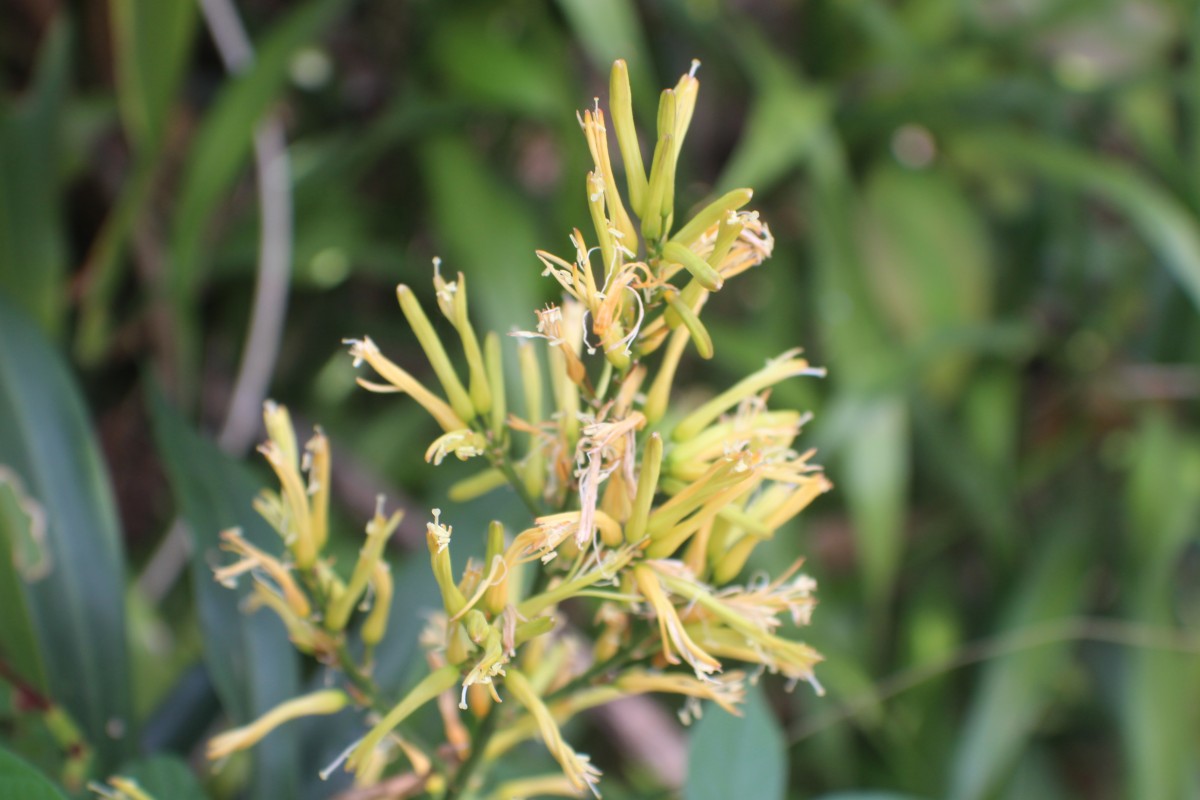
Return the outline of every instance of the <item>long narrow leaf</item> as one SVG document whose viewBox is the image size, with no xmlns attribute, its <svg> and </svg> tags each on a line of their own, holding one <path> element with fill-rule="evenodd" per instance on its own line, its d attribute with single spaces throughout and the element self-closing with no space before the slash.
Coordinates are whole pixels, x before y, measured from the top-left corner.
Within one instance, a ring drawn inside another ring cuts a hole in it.
<svg viewBox="0 0 1200 800">
<path fill-rule="evenodd" d="M 121 540 L 109 479 L 77 388 L 62 359 L 23 312 L 0 299 L 0 421 L 0 462 L 22 479 L 30 498 L 45 510 L 50 571 L 43 579 L 27 584 L 30 606 L 42 652 L 52 696 L 65 706 L 99 754 L 101 766 L 114 766 L 130 749 L 134 736 L 123 596 L 124 572 Z"/>
<path fill-rule="evenodd" d="M 155 433 L 178 505 L 187 524 L 192 545 L 191 576 L 205 641 L 205 660 L 225 710 L 236 724 L 244 724 L 297 693 L 299 682 L 296 656 L 282 625 L 267 611 L 246 615 L 239 607 L 249 588 L 244 584 L 235 591 L 215 582 L 211 567 L 220 560 L 219 533 L 228 527 L 240 527 L 248 540 L 264 550 L 279 553 L 283 548 L 280 539 L 251 509 L 257 485 L 241 466 L 220 452 L 214 444 L 195 433 L 167 404 L 159 391 L 151 388 L 149 402 L 152 409 Z M 255 796 L 261 799 L 295 796 L 299 763 L 295 731 L 285 728 L 274 732 L 256 748 Z"/>
</svg>

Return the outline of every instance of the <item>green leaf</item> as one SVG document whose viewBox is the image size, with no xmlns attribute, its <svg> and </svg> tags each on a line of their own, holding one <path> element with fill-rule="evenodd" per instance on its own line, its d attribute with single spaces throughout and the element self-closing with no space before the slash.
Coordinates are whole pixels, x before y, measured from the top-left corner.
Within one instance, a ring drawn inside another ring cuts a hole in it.
<svg viewBox="0 0 1200 800">
<path fill-rule="evenodd" d="M 26 315 L 0 298 L 0 418 L 9 422 L 0 426 L 0 462 L 20 477 L 30 497 L 46 511 L 46 545 L 52 569 L 43 579 L 27 584 L 30 607 L 44 658 L 51 695 L 66 708 L 99 754 L 101 768 L 115 766 L 134 741 L 123 597 L 124 570 L 121 540 L 108 476 L 74 380 L 63 361 Z"/>
<path fill-rule="evenodd" d="M 117 97 L 125 128 L 138 150 L 144 153 L 157 150 L 167 126 L 170 108 L 189 57 L 194 36 L 197 4 L 191 0 L 114 0 L 110 4 L 110 23 L 113 34 Z"/>
<path fill-rule="evenodd" d="M 220 560 L 219 532 L 230 527 L 240 527 L 249 542 L 276 555 L 283 550 L 279 537 L 251 508 L 259 484 L 242 467 L 219 451 L 214 444 L 192 431 L 154 387 L 148 393 L 155 434 L 177 504 L 188 527 L 192 546 L 190 569 L 202 629 L 205 636 L 205 661 L 224 708 L 235 724 L 245 724 L 298 693 L 299 683 L 296 654 L 280 621 L 268 612 L 243 613 L 238 606 L 248 591 L 245 581 L 238 589 L 228 589 L 213 580 L 212 565 Z M 295 796 L 299 766 L 296 731 L 284 725 L 255 748 L 255 796 L 261 798 Z"/>
<path fill-rule="evenodd" d="M 887 791 L 875 791 L 864 790 L 860 791 L 846 791 L 820 795 L 816 800 L 922 800 L 916 796 Z"/>
<path fill-rule="evenodd" d="M 61 331 L 67 299 L 66 285 L 67 247 L 63 222 L 60 173 L 62 158 L 60 143 L 63 104 L 68 88 L 72 35 L 64 13 L 48 30 L 41 48 L 34 79 L 27 96 L 17 104 L 0 103 L 0 292 L 30 312 L 44 331 L 56 336 Z"/>
<path fill-rule="evenodd" d="M 952 151 L 959 159 L 992 170 L 1018 168 L 1030 170 L 1066 187 L 1094 194 L 1123 212 L 1157 253 L 1194 305 L 1200 308 L 1200 228 L 1194 215 L 1173 196 L 1132 167 L 1110 158 L 1098 156 L 1073 145 L 1012 131 L 997 130 L 984 133 L 960 134 L 953 140 Z"/>
<path fill-rule="evenodd" d="M 0 468 L 0 657 L 29 685 L 43 693 L 48 691 L 42 655 L 30 613 L 26 585 L 46 577 L 52 565 L 45 544 L 45 511 L 26 494 L 17 476 Z"/>
<path fill-rule="evenodd" d="M 189 767 L 183 760 L 175 756 L 156 756 L 134 762 L 123 767 L 118 774 L 123 777 L 136 781 L 138 786 L 157 800 L 207 800 L 207 796 Z"/>
<path fill-rule="evenodd" d="M 1078 528 L 1084 527 L 1077 521 L 1068 519 L 1058 527 L 1058 534 L 1045 539 L 1010 606 L 1000 629 L 1014 644 L 1013 651 L 988 661 L 960 735 L 959 746 L 952 763 L 948 797 L 958 800 L 980 800 L 991 796 L 1011 775 L 1011 768 L 1028 739 L 1033 735 L 1036 723 L 1055 698 L 1056 682 L 1071 658 L 1072 642 L 1066 637 L 1040 634 L 1037 627 L 1075 614 L 1083 595 L 1084 561 L 1088 540 Z M 1028 646 L 1020 646 L 1025 636 L 1030 637 Z"/>
<path fill-rule="evenodd" d="M 780 800 L 785 797 L 788 771 L 784 736 L 760 686 L 748 692 L 742 709 L 744 716 L 735 717 L 713 706 L 707 707 L 707 713 L 697 722 L 690 738 L 688 774 L 684 790 L 684 800 L 724 800 L 753 797 L 757 800 Z"/>
<path fill-rule="evenodd" d="M 0 747 L 0 800 L 65 800 L 64 795 L 48 780 L 40 773 L 17 756 Z"/>
</svg>

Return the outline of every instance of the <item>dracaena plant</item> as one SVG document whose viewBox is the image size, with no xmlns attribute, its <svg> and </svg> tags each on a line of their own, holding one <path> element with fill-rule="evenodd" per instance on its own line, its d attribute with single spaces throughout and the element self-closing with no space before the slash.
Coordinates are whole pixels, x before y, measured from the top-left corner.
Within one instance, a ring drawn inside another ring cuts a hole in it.
<svg viewBox="0 0 1200 800">
<path fill-rule="evenodd" d="M 520 386 L 506 389 L 503 339 L 494 332 L 480 338 L 470 322 L 466 278 L 446 279 L 435 261 L 432 299 L 457 335 L 466 366 L 465 382 L 413 289 L 398 286 L 399 304 L 428 360 L 441 392 L 392 361 L 367 337 L 348 342 L 350 357 L 376 374 L 358 381 L 366 390 L 407 394 L 444 429 L 424 456 L 434 466 L 450 455 L 479 462 L 479 473 L 455 486 L 450 497 L 462 500 L 507 487 L 518 494 L 532 517 L 522 529 L 453 530 L 454 511 L 432 510 L 426 541 L 443 605 L 420 639 L 430 670 L 398 703 L 385 700 L 372 677 L 372 649 L 386 636 L 393 582 L 382 550 L 400 518 L 376 512 L 350 575 L 336 573 L 325 553 L 331 465 L 327 440 L 319 431 L 301 448 L 285 408 L 267 404 L 267 442 L 259 449 L 278 476 L 281 489 L 262 494 L 256 507 L 287 543 L 284 559 L 254 548 L 234 530 L 223 535 L 236 560 L 216 570 L 222 581 L 252 575 L 255 602 L 280 615 L 296 647 L 332 668 L 337 676 L 330 688 L 288 701 L 252 724 L 212 739 L 208 753 L 215 760 L 252 745 L 284 721 L 356 707 L 368 710 L 362 735 L 330 769 L 345 767 L 362 783 L 377 782 L 385 772 L 406 772 L 412 779 L 393 796 L 478 794 L 489 767 L 522 740 L 538 736 L 562 768 L 561 774 L 531 777 L 500 788 L 498 796 L 596 791 L 601 772 L 565 739 L 559 726 L 578 713 L 621 697 L 651 692 L 683 695 L 686 712 L 707 699 L 736 714 L 745 683 L 765 670 L 814 685 L 819 653 L 779 632 L 785 617 L 802 626 L 813 611 L 815 582 L 794 564 L 777 575 L 735 584 L 752 552 L 831 486 L 796 441 L 807 414 L 767 407 L 770 387 L 790 377 L 823 374 L 792 350 L 692 409 L 672 404 L 677 367 L 690 344 L 701 358 L 712 358 L 714 345 L 700 315 L 711 292 L 770 257 L 774 239 L 756 212 L 743 210 L 753 193 L 741 188 L 711 201 L 683 225 L 675 225 L 675 173 L 699 89 L 694 67 L 659 98 L 656 146 L 647 172 L 634 125 L 626 64 L 618 60 L 612 70 L 608 116 L 597 105 L 579 117 L 595 167 L 585 178 L 592 231 L 573 230 L 567 257 L 539 251 L 543 274 L 562 286 L 562 303 L 536 311 L 536 330 L 514 333 Z M 447 746 L 420 746 L 399 726 L 429 702 L 440 715 Z M 451 557 L 462 537 L 486 539 L 486 558 L 456 571 Z M 627 196 L 620 194 L 610 154 L 610 126 L 623 161 Z M 591 612 L 566 621 L 559 608 L 574 598 Z M 364 647 L 347 646 L 352 628 Z"/>
</svg>

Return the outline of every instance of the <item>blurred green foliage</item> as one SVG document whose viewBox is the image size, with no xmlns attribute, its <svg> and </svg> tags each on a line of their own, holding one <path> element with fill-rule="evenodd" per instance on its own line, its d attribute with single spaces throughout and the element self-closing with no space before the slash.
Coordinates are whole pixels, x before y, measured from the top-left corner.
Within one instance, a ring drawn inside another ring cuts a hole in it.
<svg viewBox="0 0 1200 800">
<path fill-rule="evenodd" d="M 139 753 L 191 753 L 220 709 L 235 720 L 250 714 L 296 664 L 271 665 L 262 633 L 209 591 L 205 545 L 223 524 L 250 525 L 252 482 L 195 432 L 215 429 L 223 416 L 252 309 L 260 223 L 252 165 L 254 129 L 269 111 L 284 120 L 290 145 L 294 248 L 288 314 L 271 394 L 333 434 L 348 555 L 378 486 L 418 508 L 440 505 L 458 472 L 419 461 L 432 432 L 420 415 L 357 392 L 339 340 L 369 330 L 390 353 L 412 348 L 394 304 L 394 284 L 427 281 L 433 254 L 469 275 L 484 326 L 527 326 L 548 292 L 532 250 L 565 250 L 568 231 L 588 218 L 580 180 L 588 155 L 570 112 L 604 93 L 608 62 L 626 57 L 643 101 L 699 57 L 702 89 L 680 183 L 681 209 L 732 186 L 749 185 L 778 240 L 775 258 L 709 305 L 716 358 L 692 376 L 714 386 L 799 343 L 831 374 L 824 384 L 780 387 L 787 400 L 818 412 L 809 434 L 837 487 L 762 558 L 808 557 L 822 600 L 807 639 L 826 654 L 824 699 L 764 682 L 774 715 L 757 715 L 749 741 L 788 739 L 789 797 L 1176 798 L 1200 796 L 1196 759 L 1200 601 L 1200 323 L 1200 13 L 1183 0 L 740 0 L 433 2 L 244 0 L 238 3 L 257 53 L 248 71 L 228 78 L 193 0 L 18 1 L 0 12 L 0 542 L 17 549 L 42 525 L 50 572 L 0 565 L 0 742 L 58 780 L 71 782 L 70 733 L 30 711 L 31 696 L 60 702 L 86 742 L 96 778 Z M 211 796 L 324 797 L 332 790 L 295 765 L 330 755 L 323 730 L 306 730 L 204 782 Z M 161 586 L 165 535 L 177 513 L 194 526 L 191 571 Z M 595 738 L 615 797 L 652 796 L 651 781 Z M 126 767 L 168 787 L 188 782 L 178 761 Z M 0 796 L 19 780 L 36 782 L 30 767 L 0 751 Z M 692 743 L 699 764 L 727 754 L 705 728 Z M 415 577 L 398 590 L 409 618 L 429 589 Z M 410 650 L 386 655 L 394 686 L 404 684 Z M 458 518 L 464 531 L 498 510 L 476 503 Z M 398 576 L 424 573 L 397 549 Z M 190 785 L 159 797 L 197 796 Z"/>
</svg>

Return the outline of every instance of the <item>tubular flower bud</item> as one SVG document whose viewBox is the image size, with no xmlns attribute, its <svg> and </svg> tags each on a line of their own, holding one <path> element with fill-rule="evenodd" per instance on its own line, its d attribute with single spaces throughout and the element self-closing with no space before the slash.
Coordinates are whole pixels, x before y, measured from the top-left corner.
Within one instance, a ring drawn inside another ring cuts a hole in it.
<svg viewBox="0 0 1200 800">
<path fill-rule="evenodd" d="M 239 561 L 231 565 L 214 570 L 214 578 L 220 583 L 229 586 L 234 583 L 238 575 L 256 570 L 260 570 L 266 573 L 278 587 L 291 612 L 300 618 L 307 618 L 311 613 L 311 608 L 307 597 L 292 577 L 290 570 L 277 559 L 252 545 L 243 538 L 239 529 L 231 529 L 221 533 L 222 548 L 241 557 Z"/>
<path fill-rule="evenodd" d="M 401 283 L 396 290 L 397 297 L 402 310 L 448 398 L 451 406 L 460 418 L 470 421 L 475 415 L 475 409 L 444 349 L 440 338 L 410 288 Z"/>
<path fill-rule="evenodd" d="M 580 120 L 597 173 L 602 179 L 606 207 L 614 225 L 614 236 L 618 237 L 623 247 L 636 252 L 637 242 L 637 234 L 625 209 L 616 185 L 615 176 L 609 153 L 607 133 L 604 114 L 597 106 L 594 111 L 585 111 Z M 610 264 L 606 259 L 606 270 Z"/>
<path fill-rule="evenodd" d="M 258 448 L 274 471 L 280 483 L 282 500 L 286 513 L 278 516 L 279 528 L 300 569 L 310 568 L 316 560 L 317 548 L 313 533 L 313 516 L 306 488 L 300 472 L 295 436 L 286 409 L 269 402 L 264 405 L 268 431 L 274 436 Z"/>
<path fill-rule="evenodd" d="M 637 215 L 645 216 L 645 199 L 647 192 L 647 178 L 633 117 L 630 85 L 627 65 L 624 60 L 619 59 L 613 63 L 610 80 L 610 101 L 615 132 L 622 158 L 632 207 Z"/>
<path fill-rule="evenodd" d="M 385 561 L 379 561 L 374 566 L 370 582 L 374 595 L 373 604 L 363 623 L 361 634 L 362 640 L 367 647 L 374 647 L 382 640 L 387 628 L 394 588 L 390 567 Z"/>
<path fill-rule="evenodd" d="M 237 751 L 253 746 L 282 724 L 303 717 L 336 714 L 349 704 L 348 696 L 340 690 L 322 690 L 284 702 L 269 711 L 253 723 L 218 735 L 209 741 L 205 754 L 211 760 L 222 759 Z"/>
<path fill-rule="evenodd" d="M 663 452 L 663 442 L 659 433 L 653 433 L 647 441 L 642 460 L 642 471 L 637 480 L 637 489 L 630 517 L 625 526 L 626 540 L 631 543 L 638 543 L 645 534 L 649 513 L 657 488 Z"/>
<path fill-rule="evenodd" d="M 331 458 L 329 443 L 322 430 L 318 428 L 305 446 L 304 466 L 308 473 L 307 491 L 310 497 L 311 519 L 311 532 L 315 547 L 318 552 L 322 551 L 327 543 L 330 490 Z"/>
<path fill-rule="evenodd" d="M 450 320 L 459 334 L 469 370 L 469 395 L 476 411 L 480 414 L 486 415 L 490 412 L 493 401 L 491 385 L 483 355 L 473 328 L 470 323 L 468 315 L 466 277 L 460 272 L 455 283 L 446 285 L 455 287 L 452 312 Z"/>
<path fill-rule="evenodd" d="M 484 346 L 484 358 L 487 380 L 492 392 L 492 404 L 490 414 L 490 427 L 493 435 L 500 437 L 504 430 L 504 425 L 507 414 L 507 402 L 504 379 L 503 354 L 500 337 L 494 331 L 490 331 L 485 335 Z"/>
<path fill-rule="evenodd" d="M 431 555 L 431 563 L 434 575 L 442 595 L 445 611 L 451 617 L 456 617 L 466 606 L 466 598 L 454 581 L 449 546 L 453 527 L 440 524 L 440 509 L 433 509 L 433 522 L 427 523 L 427 542 Z"/>
<path fill-rule="evenodd" d="M 403 518 L 403 512 L 397 510 L 389 518 L 383 515 L 383 496 L 378 496 L 375 515 L 366 528 L 367 538 L 360 551 L 359 557 L 349 581 L 343 591 L 327 610 L 325 625 L 330 631 L 338 631 L 344 628 L 353 610 L 366 588 L 368 583 L 381 559 L 384 547 Z"/>
<path fill-rule="evenodd" d="M 692 59 L 690 70 L 681 77 L 674 89 L 676 97 L 676 115 L 674 132 L 676 147 L 677 158 L 691 121 L 693 114 L 699 88 L 699 82 L 695 76 L 700 64 L 700 60 Z"/>
</svg>

